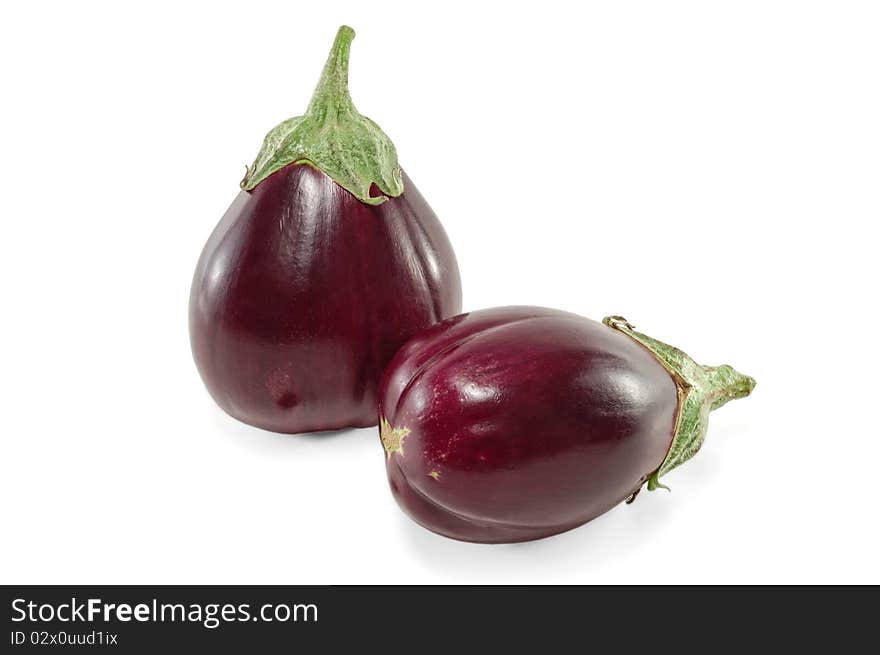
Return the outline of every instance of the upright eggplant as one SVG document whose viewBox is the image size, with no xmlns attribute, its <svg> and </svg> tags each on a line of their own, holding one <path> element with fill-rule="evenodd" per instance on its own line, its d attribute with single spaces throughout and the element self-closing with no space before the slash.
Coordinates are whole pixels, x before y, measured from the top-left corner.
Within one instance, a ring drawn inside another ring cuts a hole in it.
<svg viewBox="0 0 880 655">
<path fill-rule="evenodd" d="M 727 366 L 701 367 L 683 352 L 638 332 L 621 317 L 608 317 L 601 324 L 567 312 L 533 307 L 510 307 L 478 311 L 446 320 L 409 340 L 390 362 L 380 388 L 380 431 L 391 489 L 401 507 L 422 526 L 451 538 L 486 543 L 525 541 L 549 536 L 581 525 L 636 494 L 646 482 L 650 490 L 661 486 L 658 478 L 694 455 L 704 440 L 709 412 L 736 398 L 748 396 L 756 382 Z"/>
<path fill-rule="evenodd" d="M 384 367 L 404 340 L 428 326 L 461 310 L 460 278 L 453 250 L 437 217 L 398 164 L 395 147 L 375 123 L 357 112 L 348 93 L 348 58 L 353 29 L 341 27 L 306 115 L 286 120 L 269 132 L 253 166 L 249 166 L 240 192 L 205 245 L 193 278 L 189 310 L 191 344 L 196 365 L 211 395 L 224 410 L 241 421 L 273 431 L 291 433 L 376 425 L 377 386 Z"/>
</svg>

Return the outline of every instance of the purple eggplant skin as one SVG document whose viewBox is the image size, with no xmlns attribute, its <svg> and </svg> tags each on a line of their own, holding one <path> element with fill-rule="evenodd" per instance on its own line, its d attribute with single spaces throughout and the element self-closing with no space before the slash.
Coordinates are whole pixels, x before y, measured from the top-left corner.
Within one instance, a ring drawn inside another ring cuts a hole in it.
<svg viewBox="0 0 880 655">
<path fill-rule="evenodd" d="M 276 432 L 297 433 L 376 425 L 377 388 L 384 368 L 399 347 L 412 335 L 461 310 L 461 285 L 456 259 L 444 229 L 413 183 L 403 173 L 404 193 L 375 206 L 363 203 L 320 170 L 306 163 L 291 163 L 270 176 L 250 191 L 240 192 L 205 245 L 192 281 L 189 311 L 191 345 L 198 370 L 212 397 L 226 412 L 245 423 Z"/>
<path fill-rule="evenodd" d="M 535 307 L 506 307 L 473 312 L 446 320 L 409 340 L 389 363 L 380 387 L 380 411 L 383 427 L 400 447 L 387 452 L 386 466 L 392 492 L 405 513 L 427 529 L 458 540 L 489 543 L 525 541 L 545 537 L 574 528 L 602 514 L 635 493 L 664 460 L 672 442 L 678 406 L 677 386 L 665 368 L 647 349 L 619 331 L 571 313 Z"/>
</svg>

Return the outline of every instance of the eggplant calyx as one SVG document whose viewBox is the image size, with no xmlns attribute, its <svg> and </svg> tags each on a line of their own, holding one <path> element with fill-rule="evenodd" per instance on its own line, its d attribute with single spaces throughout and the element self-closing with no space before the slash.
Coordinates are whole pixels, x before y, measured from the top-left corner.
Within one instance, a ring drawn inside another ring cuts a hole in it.
<svg viewBox="0 0 880 655">
<path fill-rule="evenodd" d="M 403 184 L 395 147 L 378 125 L 357 111 L 349 95 L 348 82 L 349 49 L 355 33 L 351 27 L 341 26 L 338 32 L 306 114 L 283 121 L 268 133 L 253 165 L 248 167 L 240 186 L 248 192 L 268 177 L 291 163 L 308 163 L 318 168 L 365 204 L 376 205 L 403 193 Z M 371 196 L 371 189 L 374 184 L 383 195 Z"/>
<path fill-rule="evenodd" d="M 757 384 L 752 377 L 740 373 L 728 365 L 716 366 L 702 366 L 680 350 L 636 331 L 633 325 L 620 316 L 609 316 L 602 320 L 604 324 L 627 335 L 644 347 L 663 365 L 676 384 L 678 395 L 678 407 L 672 443 L 666 457 L 658 469 L 649 476 L 647 486 L 650 491 L 660 488 L 669 489 L 659 482 L 659 478 L 694 456 L 702 445 L 707 431 L 709 413 L 732 400 L 748 396 Z"/>
</svg>

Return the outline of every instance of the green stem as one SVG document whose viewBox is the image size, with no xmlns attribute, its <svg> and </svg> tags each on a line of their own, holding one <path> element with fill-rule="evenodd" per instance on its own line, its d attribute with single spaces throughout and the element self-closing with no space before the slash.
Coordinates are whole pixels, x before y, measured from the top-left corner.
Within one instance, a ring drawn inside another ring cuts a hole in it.
<svg viewBox="0 0 880 655">
<path fill-rule="evenodd" d="M 755 387 L 755 379 L 740 373 L 728 365 L 714 366 L 701 366 L 681 350 L 636 331 L 633 326 L 622 317 L 612 316 L 604 318 L 603 323 L 631 337 L 652 353 L 670 374 L 677 386 L 679 399 L 676 425 L 671 446 L 662 464 L 648 479 L 649 491 L 661 486 L 659 478 L 695 455 L 704 441 L 708 425 L 708 414 L 732 400 L 748 396 Z"/>
<path fill-rule="evenodd" d="M 240 187 L 249 192 L 271 175 L 290 164 L 308 163 L 319 169 L 365 204 L 376 205 L 403 194 L 403 184 L 395 147 L 378 125 L 357 111 L 350 97 L 348 86 L 348 73 L 350 46 L 355 34 L 352 28 L 343 25 L 338 31 L 320 79 L 305 114 L 282 122 L 268 133 L 253 165 L 249 167 Z M 374 184 L 383 195 L 370 195 Z"/>
<path fill-rule="evenodd" d="M 716 367 L 706 366 L 702 367 L 708 384 L 711 390 L 707 395 L 707 399 L 711 401 L 711 410 L 715 410 L 732 400 L 743 398 L 748 396 L 754 388 L 756 383 L 752 377 L 738 373 L 735 369 L 727 365 L 722 365 Z"/>
<path fill-rule="evenodd" d="M 307 114 L 335 120 L 341 112 L 352 112 L 356 111 L 350 96 L 348 85 L 348 76 L 350 47 L 355 35 L 354 30 L 347 26 L 341 26 L 338 31 L 319 81 L 307 110 Z"/>
</svg>

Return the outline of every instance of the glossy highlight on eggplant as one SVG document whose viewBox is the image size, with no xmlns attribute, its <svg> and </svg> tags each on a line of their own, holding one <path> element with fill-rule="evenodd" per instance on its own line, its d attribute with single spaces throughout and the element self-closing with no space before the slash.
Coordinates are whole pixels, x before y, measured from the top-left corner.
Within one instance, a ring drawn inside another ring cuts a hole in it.
<svg viewBox="0 0 880 655">
<path fill-rule="evenodd" d="M 399 168 L 393 147 L 375 123 L 357 113 L 347 93 L 348 48 L 354 32 L 342 27 L 306 116 L 286 121 L 270 132 L 238 195 L 204 247 L 193 278 L 189 309 L 190 336 L 195 363 L 212 397 L 227 413 L 246 423 L 277 432 L 296 433 L 376 425 L 377 388 L 384 367 L 402 343 L 422 329 L 461 310 L 461 287 L 456 259 L 442 225 L 410 179 Z"/>
<path fill-rule="evenodd" d="M 380 432 L 391 489 L 402 509 L 425 528 L 455 539 L 489 543 L 525 541 L 549 536 L 579 526 L 636 494 L 647 483 L 655 489 L 658 475 L 671 460 L 674 467 L 694 454 L 702 442 L 709 410 L 752 391 L 755 381 L 727 367 L 700 367 L 683 353 L 634 331 L 629 323 L 615 316 L 601 324 L 567 312 L 535 307 L 505 307 L 458 315 L 426 330 L 407 342 L 388 365 L 380 390 Z"/>
</svg>

